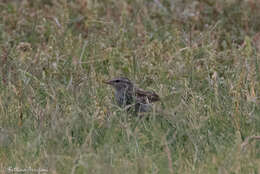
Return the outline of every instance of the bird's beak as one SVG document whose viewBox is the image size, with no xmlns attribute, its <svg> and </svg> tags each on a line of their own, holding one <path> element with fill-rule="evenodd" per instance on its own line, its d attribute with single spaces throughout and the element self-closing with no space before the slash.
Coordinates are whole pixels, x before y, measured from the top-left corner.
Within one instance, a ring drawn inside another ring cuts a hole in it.
<svg viewBox="0 0 260 174">
<path fill-rule="evenodd" d="M 111 85 L 112 84 L 111 81 L 103 81 L 103 83 Z"/>
</svg>

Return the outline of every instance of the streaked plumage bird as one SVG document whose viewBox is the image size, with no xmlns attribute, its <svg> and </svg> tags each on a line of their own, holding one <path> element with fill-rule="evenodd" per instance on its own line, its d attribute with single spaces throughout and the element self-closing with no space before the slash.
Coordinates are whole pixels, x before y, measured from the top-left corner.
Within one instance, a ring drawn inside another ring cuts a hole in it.
<svg viewBox="0 0 260 174">
<path fill-rule="evenodd" d="M 151 110 L 151 102 L 155 102 L 160 100 L 159 96 L 155 93 L 150 91 L 145 91 L 141 89 L 136 87 L 128 78 L 123 77 L 119 77 L 108 81 L 103 82 L 114 87 L 115 91 L 115 98 L 118 105 L 123 108 L 127 108 L 127 110 L 133 109 L 135 113 L 143 112 L 147 112 Z"/>
</svg>

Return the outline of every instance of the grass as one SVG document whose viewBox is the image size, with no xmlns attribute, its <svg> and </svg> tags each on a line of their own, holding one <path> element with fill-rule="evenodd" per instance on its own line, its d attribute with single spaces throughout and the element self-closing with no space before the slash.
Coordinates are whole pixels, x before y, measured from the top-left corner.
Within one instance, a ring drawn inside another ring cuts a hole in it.
<svg viewBox="0 0 260 174">
<path fill-rule="evenodd" d="M 34 170 L 46 169 L 50 173 L 194 173 L 260 173 L 260 160 L 259 141 L 256 136 L 260 135 L 260 102 L 259 98 L 260 88 L 259 53 L 255 47 L 253 40 L 254 36 L 260 29 L 259 15 L 260 3 L 251 1 L 196 1 L 188 2 L 179 0 L 175 1 L 114 1 L 68 0 L 61 1 L 39 0 L 31 1 L 1 0 L 0 5 L 0 139 L 0 165 L 1 173 L 9 173 L 15 169 Z M 148 113 L 146 119 L 133 117 L 115 105 L 112 90 L 101 82 L 116 76 L 125 76 L 135 81 L 140 87 L 156 91 L 162 98 L 161 102 L 156 103 L 154 112 Z"/>
</svg>

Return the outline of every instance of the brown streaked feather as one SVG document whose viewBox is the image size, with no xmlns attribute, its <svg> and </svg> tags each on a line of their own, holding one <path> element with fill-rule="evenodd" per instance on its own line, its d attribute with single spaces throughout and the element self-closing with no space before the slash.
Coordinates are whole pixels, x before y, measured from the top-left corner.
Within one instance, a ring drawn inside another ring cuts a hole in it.
<svg viewBox="0 0 260 174">
<path fill-rule="evenodd" d="M 145 91 L 139 88 L 136 88 L 135 91 L 135 95 L 140 101 L 140 102 L 145 104 L 155 102 L 160 100 L 159 96 L 154 92 L 150 91 Z"/>
</svg>

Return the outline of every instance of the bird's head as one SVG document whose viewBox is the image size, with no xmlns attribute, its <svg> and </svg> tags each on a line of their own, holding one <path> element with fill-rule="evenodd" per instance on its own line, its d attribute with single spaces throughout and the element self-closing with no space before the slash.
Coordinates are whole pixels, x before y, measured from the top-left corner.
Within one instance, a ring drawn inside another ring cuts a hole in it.
<svg viewBox="0 0 260 174">
<path fill-rule="evenodd" d="M 111 80 L 107 81 L 104 81 L 104 83 L 108 84 L 114 87 L 117 91 L 131 89 L 133 88 L 133 84 L 128 78 L 122 77 L 118 77 Z"/>
</svg>

